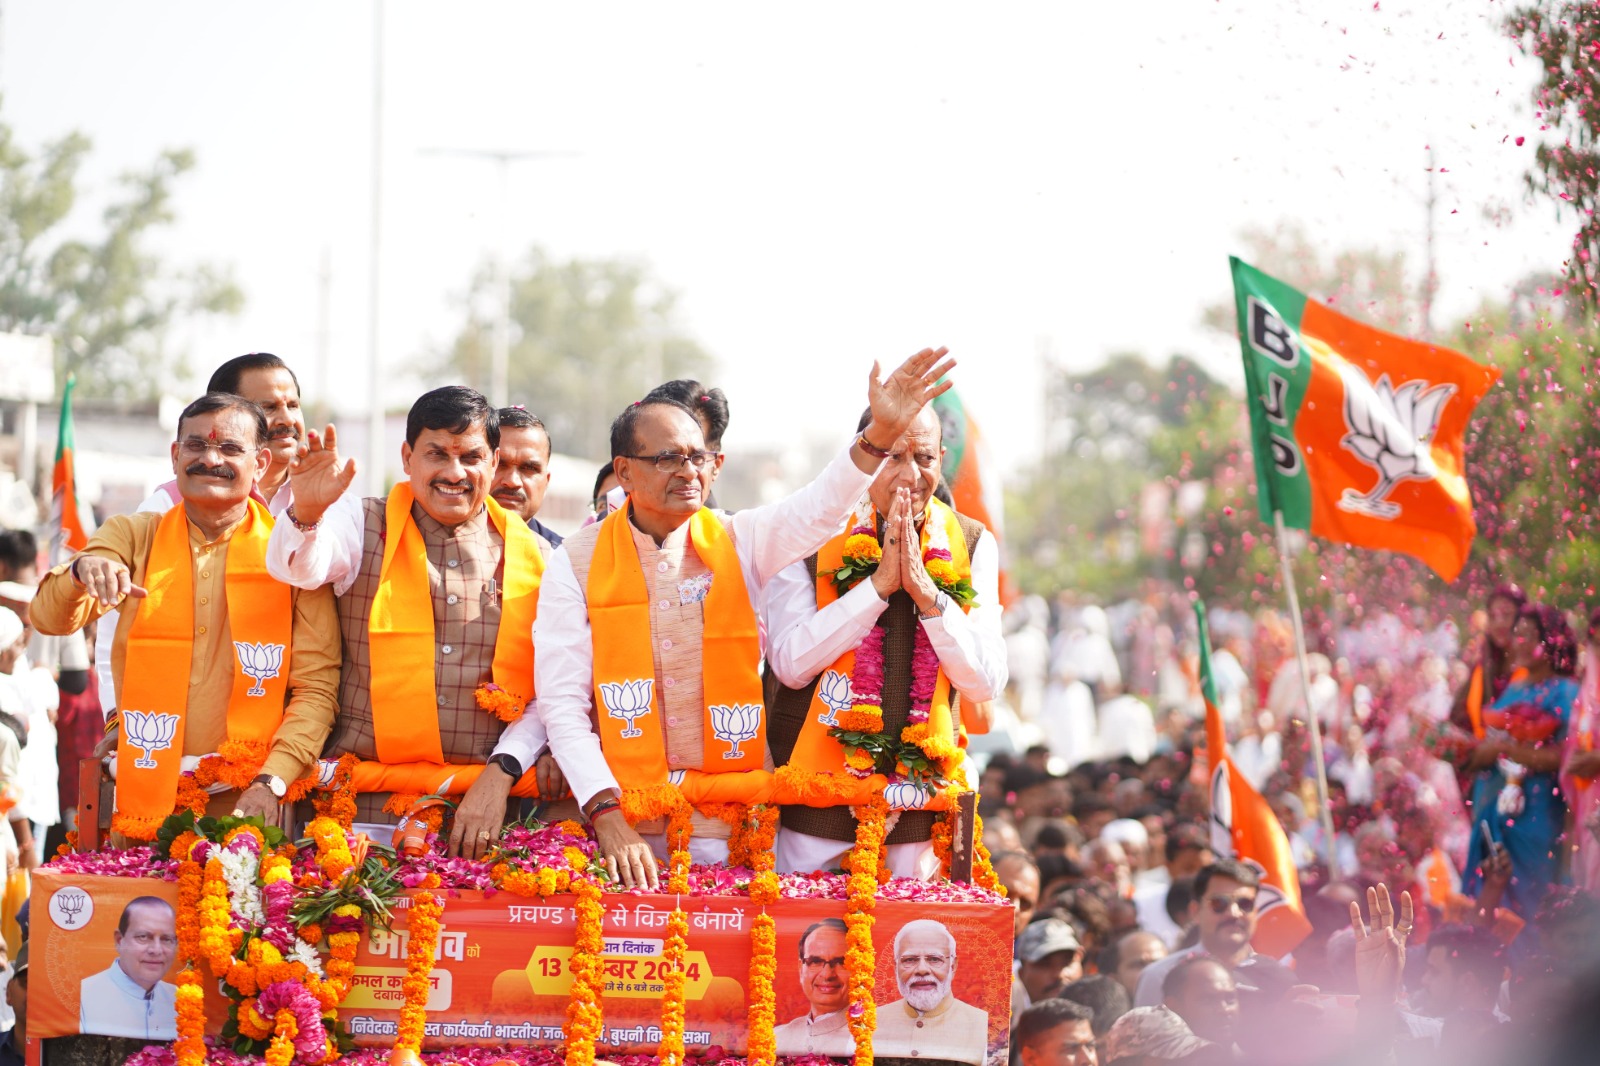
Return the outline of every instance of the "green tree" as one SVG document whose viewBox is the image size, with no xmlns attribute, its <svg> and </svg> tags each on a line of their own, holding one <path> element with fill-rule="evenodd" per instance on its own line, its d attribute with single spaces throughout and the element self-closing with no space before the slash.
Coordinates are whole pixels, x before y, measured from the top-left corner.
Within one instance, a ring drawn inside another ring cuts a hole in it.
<svg viewBox="0 0 1600 1066">
<path fill-rule="evenodd" d="M 1600 216 L 1596 216 L 1600 205 L 1600 5 L 1591 0 L 1542 0 L 1514 9 L 1505 23 L 1523 51 L 1539 62 L 1544 72 L 1533 97 L 1540 129 L 1555 134 L 1538 145 L 1534 168 L 1526 177 L 1530 191 L 1549 198 L 1560 217 L 1570 212 L 1578 224 L 1571 255 L 1564 265 L 1565 275 L 1580 303 L 1590 313 L 1600 306 Z"/>
<path fill-rule="evenodd" d="M 512 268 L 509 384 L 512 402 L 524 404 L 547 424 L 556 450 L 595 458 L 609 455 L 609 425 L 616 415 L 659 383 L 677 378 L 706 378 L 715 369 L 713 359 L 676 323 L 676 294 L 662 285 L 644 263 L 624 258 L 554 262 L 536 247 Z M 481 389 L 488 389 L 496 307 L 495 271 L 485 266 L 473 280 L 465 301 L 466 323 L 442 358 L 463 380 Z"/>
<path fill-rule="evenodd" d="M 0 122 L 0 330 L 50 336 L 54 339 L 58 373 L 77 372 L 83 393 L 132 400 L 153 398 L 175 361 L 168 348 L 169 327 L 178 316 L 237 313 L 243 296 L 225 272 L 211 266 L 176 269 L 150 249 L 155 239 L 176 218 L 173 202 L 176 183 L 195 163 L 189 151 L 167 151 L 145 170 L 123 175 L 94 235 L 75 239 L 62 233 L 80 198 L 79 171 L 92 146 L 87 137 L 73 132 L 31 153 L 19 145 L 11 128 Z"/>
</svg>

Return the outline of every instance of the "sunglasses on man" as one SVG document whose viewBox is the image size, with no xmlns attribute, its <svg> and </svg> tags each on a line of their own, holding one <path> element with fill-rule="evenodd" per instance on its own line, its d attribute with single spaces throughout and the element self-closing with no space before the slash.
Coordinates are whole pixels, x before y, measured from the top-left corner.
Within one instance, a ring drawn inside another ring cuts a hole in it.
<svg viewBox="0 0 1600 1066">
<path fill-rule="evenodd" d="M 1204 898 L 1213 913 L 1219 915 L 1230 913 L 1236 907 L 1242 915 L 1250 915 L 1256 909 L 1256 898 L 1252 896 L 1241 896 L 1208 896 Z"/>
</svg>

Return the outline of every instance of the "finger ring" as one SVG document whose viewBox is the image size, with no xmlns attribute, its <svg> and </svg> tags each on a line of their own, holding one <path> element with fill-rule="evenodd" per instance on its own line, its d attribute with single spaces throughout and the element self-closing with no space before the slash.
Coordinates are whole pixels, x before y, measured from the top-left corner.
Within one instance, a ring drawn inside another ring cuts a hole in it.
<svg viewBox="0 0 1600 1066">
<path fill-rule="evenodd" d="M 1396 932 L 1402 935 L 1408 934 L 1413 927 L 1409 925 L 1402 924 L 1396 926 Z"/>
<path fill-rule="evenodd" d="M 480 831 L 477 835 L 478 839 L 487 839 L 491 836 L 490 832 L 485 830 L 486 831 Z"/>
</svg>

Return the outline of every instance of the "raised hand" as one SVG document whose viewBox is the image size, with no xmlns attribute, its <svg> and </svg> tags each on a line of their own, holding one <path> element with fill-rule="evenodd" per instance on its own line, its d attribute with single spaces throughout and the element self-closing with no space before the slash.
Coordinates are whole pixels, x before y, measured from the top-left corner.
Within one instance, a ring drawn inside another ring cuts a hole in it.
<svg viewBox="0 0 1600 1066">
<path fill-rule="evenodd" d="M 293 505 L 294 518 L 303 524 L 310 525 L 318 521 L 329 506 L 347 490 L 354 480 L 357 470 L 354 459 L 347 460 L 341 467 L 337 447 L 335 426 L 329 424 L 321 436 L 314 430 L 307 430 L 307 440 L 291 467 L 289 478 L 294 497 Z"/>
<path fill-rule="evenodd" d="M 906 508 L 903 492 L 897 491 L 885 518 L 882 551 L 879 563 L 871 578 L 872 583 L 880 598 L 886 601 L 902 587 L 902 555 L 899 549 L 900 532 Z"/>
<path fill-rule="evenodd" d="M 906 360 L 886 379 L 880 381 L 881 368 L 876 360 L 869 376 L 869 399 L 873 422 L 867 427 L 868 439 L 880 448 L 892 447 L 927 403 L 950 388 L 953 383 L 941 380 L 956 364 L 956 360 L 947 357 L 947 348 L 924 349 Z"/>
<path fill-rule="evenodd" d="M 1374 922 L 1370 929 L 1362 916 L 1360 902 L 1354 901 L 1350 903 L 1351 924 L 1356 942 L 1356 967 L 1358 991 L 1363 998 L 1371 998 L 1387 1004 L 1397 1000 L 1406 954 L 1406 940 L 1413 926 L 1413 906 L 1409 892 L 1403 892 L 1398 924 L 1387 886 L 1381 884 L 1367 890 L 1368 910 Z"/>
</svg>

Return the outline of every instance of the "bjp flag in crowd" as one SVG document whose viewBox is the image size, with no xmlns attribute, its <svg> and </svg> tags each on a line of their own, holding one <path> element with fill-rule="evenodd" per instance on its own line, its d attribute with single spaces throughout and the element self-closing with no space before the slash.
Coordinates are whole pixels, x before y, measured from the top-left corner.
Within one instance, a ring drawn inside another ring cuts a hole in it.
<svg viewBox="0 0 1600 1066">
<path fill-rule="evenodd" d="M 1469 489 L 1464 474 L 1464 434 L 1474 407 L 1499 377 L 1499 371 L 1448 349 L 1403 338 L 1343 316 L 1236 258 L 1231 258 L 1251 423 L 1260 512 L 1267 522 L 1279 511 L 1286 526 L 1367 548 L 1399 551 L 1417 557 L 1449 581 L 1463 568 L 1476 532 Z"/>
<path fill-rule="evenodd" d="M 1211 671 L 1211 650 L 1204 603 L 1195 601 L 1199 646 L 1199 678 L 1206 711 L 1207 758 L 1210 768 L 1210 821 L 1212 850 L 1220 857 L 1232 857 L 1258 870 L 1261 878 L 1257 896 L 1258 925 L 1252 944 L 1258 952 L 1281 957 L 1294 949 L 1311 931 L 1302 903 L 1297 870 L 1285 831 L 1264 798 L 1236 768 L 1230 756 Z"/>
<path fill-rule="evenodd" d="M 69 375 L 63 392 L 52 482 L 51 527 L 51 564 L 60 563 L 87 545 L 88 537 L 78 511 L 77 492 L 74 463 L 75 433 L 71 410 L 71 399 L 76 377 Z"/>
<path fill-rule="evenodd" d="M 941 473 L 950 489 L 954 510 L 980 522 L 994 535 L 1001 552 L 1000 596 L 1003 603 L 1010 604 L 1017 596 L 1005 560 L 1002 484 L 992 456 L 980 431 L 954 388 L 933 399 L 933 406 L 941 422 L 942 442 L 946 450 Z"/>
</svg>

